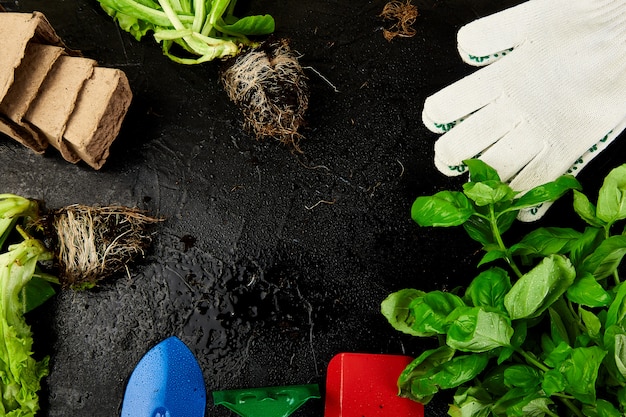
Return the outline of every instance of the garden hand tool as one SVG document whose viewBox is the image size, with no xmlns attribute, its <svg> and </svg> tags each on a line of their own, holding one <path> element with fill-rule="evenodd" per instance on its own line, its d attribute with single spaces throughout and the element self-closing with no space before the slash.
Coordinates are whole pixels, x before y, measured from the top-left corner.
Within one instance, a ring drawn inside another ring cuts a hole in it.
<svg viewBox="0 0 626 417">
<path fill-rule="evenodd" d="M 304 404 L 307 400 L 314 398 L 320 398 L 319 387 L 315 384 L 269 387 L 239 389 L 231 390 L 217 391 L 213 392 L 214 401 L 216 405 L 222 405 L 235 412 L 242 417 L 287 417 Z"/>
<path fill-rule="evenodd" d="M 172 336 L 162 341 L 145 354 L 132 373 L 128 382 L 122 406 L 121 417 L 204 417 L 206 408 L 206 389 L 202 372 L 193 354 L 183 342 L 176 337 Z"/>
</svg>

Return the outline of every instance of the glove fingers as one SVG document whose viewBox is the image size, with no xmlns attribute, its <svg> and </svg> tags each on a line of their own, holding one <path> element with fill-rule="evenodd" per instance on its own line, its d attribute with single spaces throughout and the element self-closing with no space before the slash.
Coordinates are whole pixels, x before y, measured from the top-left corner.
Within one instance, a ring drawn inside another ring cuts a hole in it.
<svg viewBox="0 0 626 417">
<path fill-rule="evenodd" d="M 593 146 L 579 158 L 566 171 L 562 171 L 562 168 L 558 168 L 547 176 L 541 176 L 538 178 L 532 175 L 528 175 L 524 172 L 520 172 L 517 178 L 511 181 L 512 188 L 516 190 L 529 190 L 546 182 L 554 180 L 564 174 L 570 174 L 575 176 L 588 164 L 614 141 L 626 128 L 626 118 L 621 123 Z M 525 222 L 530 222 L 538 220 L 547 212 L 552 203 L 548 202 L 540 206 L 522 210 L 518 214 L 518 220 Z M 532 174 L 533 169 L 542 169 L 538 167 L 533 167 L 538 164 L 533 161 L 525 170 L 529 170 Z"/>
<path fill-rule="evenodd" d="M 464 160 L 476 157 L 510 132 L 518 122 L 514 117 L 499 104 L 493 103 L 476 112 L 442 136 L 435 144 L 435 164 L 440 171 L 447 175 L 457 175 L 465 171 L 461 168 Z"/>
<path fill-rule="evenodd" d="M 457 46 L 462 60 L 468 64 L 476 66 L 484 66 L 500 58 L 523 41 L 531 24 L 537 17 L 537 6 L 541 6 L 543 2 L 529 1 L 494 14 L 476 20 L 462 27 L 457 34 Z"/>
<path fill-rule="evenodd" d="M 612 143 L 626 127 L 626 118 L 623 121 L 589 149 L 575 161 L 568 160 L 564 160 L 546 150 L 545 154 L 540 154 L 523 169 L 510 183 L 511 187 L 515 190 L 524 192 L 547 182 L 553 181 L 560 176 L 568 173 L 576 176 L 582 169 Z"/>
<path fill-rule="evenodd" d="M 507 182 L 523 169 L 535 157 L 542 152 L 544 145 L 541 141 L 532 140 L 533 136 L 529 132 L 525 124 L 520 124 L 481 155 L 480 159 L 495 169 L 498 173 L 502 181 Z M 512 188 L 516 191 L 520 188 Z"/>
<path fill-rule="evenodd" d="M 448 86 L 429 97 L 425 101 L 422 116 L 424 124 L 427 128 L 436 133 L 444 133 L 473 113 L 495 100 L 502 92 L 499 83 L 493 81 L 501 79 L 496 65 L 491 65 L 475 72 Z"/>
</svg>

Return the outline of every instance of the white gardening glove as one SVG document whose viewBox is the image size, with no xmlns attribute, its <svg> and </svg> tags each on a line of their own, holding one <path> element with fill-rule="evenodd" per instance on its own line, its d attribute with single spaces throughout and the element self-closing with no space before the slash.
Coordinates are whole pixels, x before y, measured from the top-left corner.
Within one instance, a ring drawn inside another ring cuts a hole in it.
<svg viewBox="0 0 626 417">
<path fill-rule="evenodd" d="M 566 173 L 576 174 L 626 128 L 626 0 L 531 0 L 517 6 L 475 21 L 461 28 L 458 34 L 458 47 L 464 62 L 484 67 L 426 99 L 423 112 L 423 120 L 427 127 L 437 133 L 446 133 L 435 143 L 435 161 L 437 168 L 447 175 L 457 175 L 465 171 L 462 160 L 478 157 L 497 170 L 503 181 L 509 181 L 512 189 L 523 192 L 555 179 Z M 548 208 L 544 207 L 520 213 L 520 220 L 531 221 L 540 218 Z"/>
</svg>

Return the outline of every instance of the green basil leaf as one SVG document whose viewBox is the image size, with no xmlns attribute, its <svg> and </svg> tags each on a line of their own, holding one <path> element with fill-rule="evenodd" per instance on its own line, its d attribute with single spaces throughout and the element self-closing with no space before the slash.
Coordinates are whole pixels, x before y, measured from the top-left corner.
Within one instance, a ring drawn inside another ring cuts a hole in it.
<svg viewBox="0 0 626 417">
<path fill-rule="evenodd" d="M 448 319 L 451 323 L 448 329 L 446 342 L 448 346 L 462 351 L 473 352 L 485 352 L 500 347 L 509 347 L 511 338 L 514 332 L 509 319 L 504 314 L 485 310 L 483 307 L 465 307 L 454 310 Z"/>
<path fill-rule="evenodd" d="M 600 366 L 607 352 L 596 346 L 590 347 L 582 347 L 573 349 L 569 358 L 559 364 L 558 369 L 564 376 L 568 384 L 566 391 L 572 395 L 579 401 L 585 404 L 593 405 L 596 400 L 596 382 Z"/>
<path fill-rule="evenodd" d="M 496 249 L 491 249 L 493 250 L 488 250 L 479 262 L 477 267 L 479 267 L 488 263 L 493 262 L 500 259 L 506 259 L 507 257 L 507 252 L 502 250 Z"/>
<path fill-rule="evenodd" d="M 601 330 L 602 325 L 600 319 L 596 315 L 591 312 L 581 307 L 579 309 L 579 313 L 584 324 L 587 330 L 587 333 L 592 340 L 598 345 L 602 345 Z"/>
<path fill-rule="evenodd" d="M 441 191 L 432 196 L 426 196 L 418 197 L 414 202 L 411 209 L 411 215 L 413 220 L 421 226 L 433 226 L 442 227 L 457 226 L 462 224 L 470 218 L 474 212 L 472 205 L 464 194 L 460 192 L 446 191 Z"/>
<path fill-rule="evenodd" d="M 626 387 L 621 386 L 617 391 L 617 395 L 616 395 L 620 406 L 622 409 L 626 409 Z"/>
<path fill-rule="evenodd" d="M 481 306 L 488 307 L 492 307 L 500 310 L 506 312 L 504 305 L 504 298 L 506 294 L 511 288 L 511 282 L 508 274 L 504 269 L 495 267 L 487 270 L 481 273 L 471 282 L 466 291 L 465 297 L 471 300 L 472 304 L 477 307 Z"/>
<path fill-rule="evenodd" d="M 438 365 L 451 360 L 454 355 L 455 351 L 445 346 L 439 348 L 425 351 L 408 365 L 398 378 L 399 396 L 407 398 L 426 404 L 432 399 L 433 395 L 439 391 L 439 387 L 434 383 L 430 377 L 436 370 Z"/>
<path fill-rule="evenodd" d="M 497 364 L 500 365 L 502 364 L 511 358 L 515 352 L 515 349 L 512 347 L 504 347 L 500 349 L 499 350 L 499 351 L 497 359 Z"/>
<path fill-rule="evenodd" d="M 522 409 L 524 406 L 534 399 L 539 397 L 538 393 L 536 388 L 526 388 L 517 387 L 510 389 L 496 401 L 492 407 L 492 411 L 495 416 L 518 416 L 522 417 L 524 415 Z"/>
<path fill-rule="evenodd" d="M 554 308 L 549 308 L 548 310 L 550 318 L 550 328 L 552 340 L 557 344 L 563 342 L 570 345 L 570 339 L 568 331 L 566 326 L 561 317 Z"/>
<path fill-rule="evenodd" d="M 587 404 L 583 405 L 582 410 L 581 410 L 586 417 L 623 417 L 623 414 L 614 406 L 609 402 L 599 398 L 593 406 Z"/>
<path fill-rule="evenodd" d="M 546 355 L 548 355 L 555 349 L 556 345 L 555 343 L 550 336 L 544 333 L 542 333 L 540 337 L 540 341 L 541 347 L 543 351 Z"/>
<path fill-rule="evenodd" d="M 413 289 L 403 289 L 389 295 L 381 304 L 381 312 L 394 329 L 404 333 L 416 336 L 423 335 L 412 328 L 415 321 L 415 317 L 411 313 L 410 305 L 416 299 L 423 297 L 426 293 L 422 291 Z"/>
<path fill-rule="evenodd" d="M 547 227 L 549 228 L 540 228 L 533 231 L 523 237 L 519 244 L 513 245 L 510 250 L 513 255 L 524 256 L 540 256 L 544 257 L 553 254 L 566 254 L 572 249 L 574 244 L 581 238 L 582 234 L 570 228 Z"/>
<path fill-rule="evenodd" d="M 561 373 L 561 372 L 555 369 L 551 369 L 544 373 L 542 383 L 541 381 L 541 386 L 547 396 L 551 396 L 556 393 L 563 392 L 567 386 L 567 382 L 565 378 Z"/>
<path fill-rule="evenodd" d="M 547 398 L 539 393 L 534 394 L 526 397 L 522 400 L 507 409 L 507 416 L 532 417 L 543 417 L 549 415 L 555 415 L 549 407 L 555 403 L 551 399 Z"/>
<path fill-rule="evenodd" d="M 621 235 L 619 236 L 612 236 L 602 241 L 592 254 L 584 260 L 581 267 L 582 271 L 590 273 L 598 280 L 604 279 L 615 272 L 626 252 L 626 236 Z"/>
<path fill-rule="evenodd" d="M 473 379 L 484 370 L 489 360 L 488 354 L 473 354 L 467 355 L 456 356 L 449 361 L 438 365 L 437 372 L 432 375 L 432 379 L 443 389 L 455 388 Z"/>
<path fill-rule="evenodd" d="M 477 182 L 468 182 L 463 185 L 464 194 L 478 206 L 485 206 L 511 200 L 515 197 L 516 193 L 506 184 L 495 180 L 487 180 L 489 181 Z"/>
<path fill-rule="evenodd" d="M 570 259 L 577 269 L 583 270 L 581 266 L 584 261 L 600 244 L 605 239 L 604 230 L 605 229 L 592 227 L 586 227 L 578 241 L 572 244 Z"/>
<path fill-rule="evenodd" d="M 583 220 L 588 224 L 595 227 L 603 227 L 606 223 L 597 217 L 596 212 L 596 207 L 589 200 L 587 196 L 578 190 L 574 190 L 573 195 L 573 207 L 575 211 L 580 217 Z"/>
<path fill-rule="evenodd" d="M 612 299 L 611 295 L 602 287 L 590 273 L 586 273 L 578 279 L 567 289 L 566 297 L 571 301 L 589 307 L 602 307 L 607 306 L 611 303 Z"/>
<path fill-rule="evenodd" d="M 429 336 L 439 334 L 445 334 L 449 324 L 447 317 L 451 313 L 457 308 L 466 306 L 461 298 L 453 294 L 440 291 L 432 291 L 414 299 L 409 307 L 413 318 L 413 322 L 411 326 L 412 330 L 422 336 Z"/>
<path fill-rule="evenodd" d="M 587 333 L 581 333 L 576 336 L 576 338 L 574 344 L 575 347 L 587 347 L 591 346 L 593 341 Z"/>
<path fill-rule="evenodd" d="M 526 339 L 528 326 L 527 321 L 518 321 L 513 325 L 514 332 L 510 342 L 511 347 L 505 347 L 501 349 L 498 355 L 497 361 L 498 365 L 502 364 L 512 356 L 515 352 L 517 348 L 520 348 Z"/>
<path fill-rule="evenodd" d="M 614 325 L 623 325 L 626 317 L 626 286 L 623 282 L 614 288 L 616 294 L 612 302 L 609 307 L 605 323 L 605 328 L 607 329 Z"/>
<path fill-rule="evenodd" d="M 488 371 L 486 375 L 482 380 L 481 386 L 491 395 L 495 398 L 502 396 L 508 392 L 509 390 L 504 383 L 504 372 L 507 366 L 501 365 L 493 368 Z"/>
<path fill-rule="evenodd" d="M 626 218 L 626 164 L 612 170 L 605 178 L 602 186 L 599 192 L 596 213 L 597 217 L 606 223 L 611 224 L 618 220 Z"/>
<path fill-rule="evenodd" d="M 517 365 L 512 365 L 506 368 L 504 372 L 504 383 L 509 387 L 532 388 L 541 385 L 542 376 L 538 370 L 532 366 L 519 364 Z"/>
<path fill-rule="evenodd" d="M 481 387 L 459 387 L 454 396 L 453 404 L 449 406 L 448 415 L 452 417 L 489 417 L 491 414 L 490 406 L 492 401 L 491 397 L 487 391 Z"/>
<path fill-rule="evenodd" d="M 484 246 L 488 246 L 495 243 L 493 232 L 491 228 L 491 225 L 488 220 L 482 217 L 472 216 L 463 224 L 464 229 L 472 239 L 480 243 Z"/>
<path fill-rule="evenodd" d="M 496 170 L 487 164 L 483 161 L 479 159 L 469 159 L 462 162 L 468 167 L 470 174 L 470 179 L 472 182 L 495 181 L 500 181 L 500 178 Z"/>
<path fill-rule="evenodd" d="M 549 352 L 544 361 L 547 365 L 553 368 L 557 366 L 569 357 L 573 349 L 565 341 L 561 341 Z"/>
<path fill-rule="evenodd" d="M 614 337 L 614 350 L 612 353 L 614 354 L 615 364 L 618 371 L 623 378 L 626 379 L 626 334 L 622 333 L 617 333 Z"/>
<path fill-rule="evenodd" d="M 557 255 L 544 258 L 537 266 L 519 279 L 505 297 L 505 306 L 512 320 L 523 318 L 537 317 L 553 304 L 567 289 L 574 281 L 576 272 L 567 258 Z"/>
<path fill-rule="evenodd" d="M 528 323 L 524 321 L 517 321 L 514 326 L 514 333 L 511 339 L 511 345 L 515 348 L 519 348 L 525 341 L 528 334 Z"/>
<path fill-rule="evenodd" d="M 572 175 L 564 175 L 551 182 L 536 187 L 523 194 L 520 198 L 515 201 L 511 207 L 511 209 L 518 210 L 533 207 L 545 202 L 554 201 L 560 198 L 569 190 L 582 188 L 579 182 Z"/>
<path fill-rule="evenodd" d="M 612 385 L 620 385 L 624 386 L 626 383 L 626 375 L 624 369 L 626 362 L 626 358 L 623 352 L 623 343 L 626 336 L 626 333 L 622 327 L 618 325 L 611 325 L 606 327 L 603 337 L 603 346 L 608 352 L 604 362 L 604 366 L 608 373 L 614 381 L 608 381 Z"/>
</svg>

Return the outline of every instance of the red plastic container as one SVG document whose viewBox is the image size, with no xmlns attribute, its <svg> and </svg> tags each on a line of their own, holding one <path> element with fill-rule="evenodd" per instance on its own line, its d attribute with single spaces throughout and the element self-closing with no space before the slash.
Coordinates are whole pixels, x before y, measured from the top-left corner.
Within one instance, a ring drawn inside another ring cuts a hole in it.
<svg viewBox="0 0 626 417">
<path fill-rule="evenodd" d="M 341 353 L 332 358 L 328 366 L 327 372 L 325 408 L 324 417 L 424 417 L 423 405 L 416 402 L 398 396 L 397 380 L 400 374 L 413 358 L 408 356 L 398 355 L 355 353 Z"/>
</svg>

